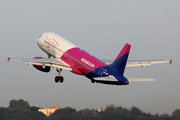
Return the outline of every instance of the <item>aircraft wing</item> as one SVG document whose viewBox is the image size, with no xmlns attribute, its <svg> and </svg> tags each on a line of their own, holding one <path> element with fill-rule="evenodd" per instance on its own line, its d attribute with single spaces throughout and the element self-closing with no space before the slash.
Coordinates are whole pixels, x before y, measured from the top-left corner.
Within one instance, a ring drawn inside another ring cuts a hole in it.
<svg viewBox="0 0 180 120">
<path fill-rule="evenodd" d="M 13 60 L 22 61 L 26 64 L 30 66 L 31 65 L 37 65 L 46 66 L 50 66 L 54 68 L 58 68 L 72 71 L 71 66 L 69 65 L 61 59 L 59 58 L 55 58 L 47 59 L 49 58 L 35 59 L 30 59 L 16 58 L 10 58 L 10 57 L 6 59 L 8 59 L 8 63 L 10 59 Z"/>
<path fill-rule="evenodd" d="M 131 60 L 131 61 L 127 61 L 126 67 L 140 66 L 143 67 L 148 66 L 152 64 L 169 63 L 168 62 L 171 64 L 172 64 L 172 60 L 133 60 L 135 61 Z M 107 64 L 111 65 L 113 61 L 109 60 L 101 60 Z"/>
</svg>

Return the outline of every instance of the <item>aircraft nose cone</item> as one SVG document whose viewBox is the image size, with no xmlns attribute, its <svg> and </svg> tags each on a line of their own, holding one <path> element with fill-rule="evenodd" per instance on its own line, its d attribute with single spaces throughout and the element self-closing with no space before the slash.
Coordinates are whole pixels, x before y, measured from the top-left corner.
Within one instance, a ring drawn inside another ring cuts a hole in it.
<svg viewBox="0 0 180 120">
<path fill-rule="evenodd" d="M 38 46 L 40 46 L 42 40 L 41 39 L 41 35 L 40 35 L 37 42 Z"/>
</svg>

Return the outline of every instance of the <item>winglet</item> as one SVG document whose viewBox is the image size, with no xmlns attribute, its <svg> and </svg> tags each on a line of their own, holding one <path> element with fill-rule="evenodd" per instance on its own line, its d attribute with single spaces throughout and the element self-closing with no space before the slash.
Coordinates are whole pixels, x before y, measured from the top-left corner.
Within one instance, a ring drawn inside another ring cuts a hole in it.
<svg viewBox="0 0 180 120">
<path fill-rule="evenodd" d="M 170 64 L 172 64 L 172 58 L 170 61 Z"/>
<path fill-rule="evenodd" d="M 10 61 L 10 57 L 6 59 L 8 60 L 8 63 Z"/>
</svg>

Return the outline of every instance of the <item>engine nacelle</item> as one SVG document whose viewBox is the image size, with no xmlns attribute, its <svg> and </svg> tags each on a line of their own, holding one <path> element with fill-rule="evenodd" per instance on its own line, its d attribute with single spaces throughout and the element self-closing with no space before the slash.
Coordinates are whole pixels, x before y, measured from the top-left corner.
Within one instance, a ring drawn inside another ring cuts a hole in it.
<svg viewBox="0 0 180 120">
<path fill-rule="evenodd" d="M 44 66 L 44 67 L 40 65 L 32 65 L 38 70 L 44 72 L 49 72 L 51 67 L 47 66 Z M 41 57 L 35 57 L 32 59 L 44 59 Z"/>
</svg>

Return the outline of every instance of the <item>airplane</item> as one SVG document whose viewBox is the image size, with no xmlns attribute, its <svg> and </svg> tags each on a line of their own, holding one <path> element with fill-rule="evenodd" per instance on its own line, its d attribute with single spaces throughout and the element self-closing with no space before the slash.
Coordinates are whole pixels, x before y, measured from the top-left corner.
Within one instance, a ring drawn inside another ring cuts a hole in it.
<svg viewBox="0 0 180 120">
<path fill-rule="evenodd" d="M 38 46 L 48 55 L 48 58 L 36 57 L 32 59 L 14 58 L 10 58 L 12 57 L 7 58 L 8 62 L 11 60 L 9 59 L 22 61 L 29 66 L 32 65 L 38 70 L 44 72 L 49 72 L 51 68 L 51 67 L 57 70 L 58 74 L 59 75 L 55 77 L 55 83 L 61 82 L 61 84 L 64 80 L 64 79 L 61 75 L 62 68 L 63 69 L 68 70 L 74 73 L 79 75 L 83 75 L 91 80 L 92 83 L 100 83 L 114 85 L 127 85 L 132 81 L 155 81 L 154 79 L 140 78 L 127 78 L 123 75 L 124 73 L 125 67 L 139 66 L 143 67 L 151 65 L 151 64 L 166 63 L 170 62 L 171 65 L 172 61 L 173 60 L 164 60 L 142 61 L 127 61 L 131 46 L 130 44 L 126 43 L 114 61 L 102 60 L 99 59 L 88 53 L 74 44 L 70 42 L 62 37 L 58 35 L 53 32 L 47 32 L 40 35 L 37 42 Z"/>
</svg>

